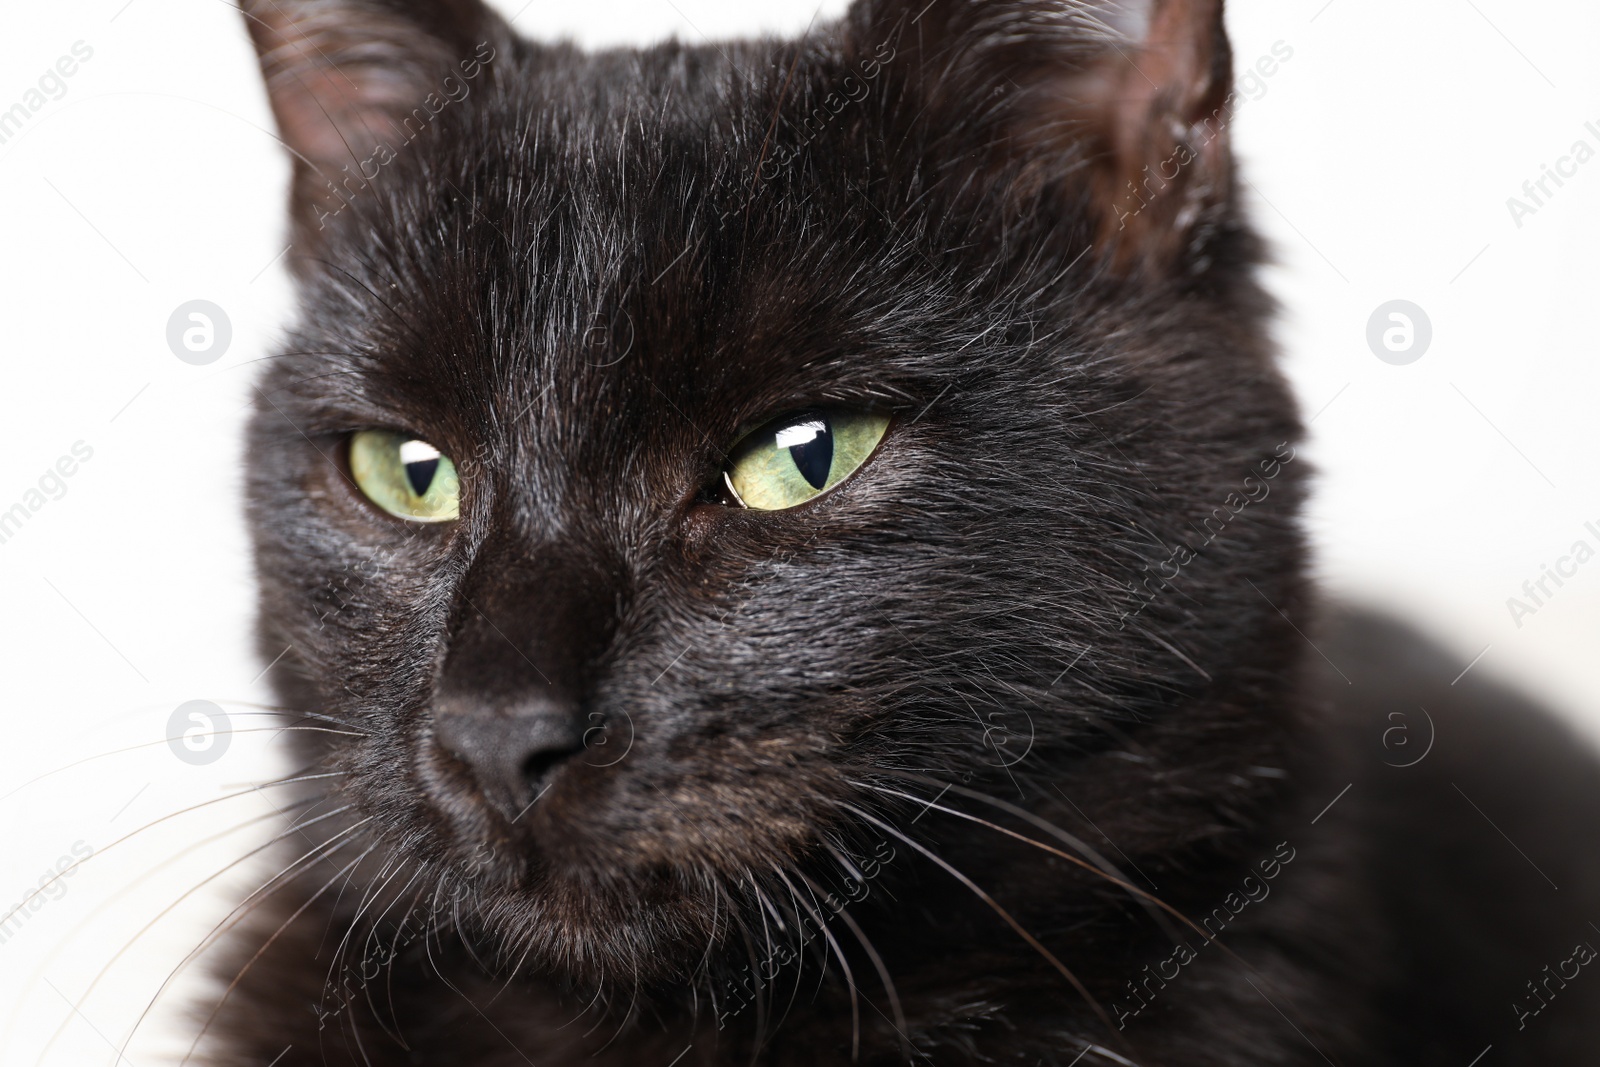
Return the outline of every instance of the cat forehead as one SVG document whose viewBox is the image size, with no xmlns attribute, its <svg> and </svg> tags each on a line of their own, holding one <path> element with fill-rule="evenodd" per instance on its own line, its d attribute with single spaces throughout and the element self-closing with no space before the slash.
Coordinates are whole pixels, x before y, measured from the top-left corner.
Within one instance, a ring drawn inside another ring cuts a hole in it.
<svg viewBox="0 0 1600 1067">
<path fill-rule="evenodd" d="M 395 85 L 430 84 L 478 35 L 431 37 L 410 23 L 380 23 L 412 65 L 374 66 L 369 39 L 314 37 L 321 52 L 293 46 L 309 24 L 280 18 L 257 35 L 279 124 L 300 151 L 293 202 L 306 248 L 303 350 L 334 353 L 328 391 L 379 395 L 393 409 L 506 417 L 548 396 L 620 418 L 673 405 L 700 425 L 713 410 L 743 417 L 765 405 L 942 388 L 993 345 L 1061 347 L 1096 311 L 1129 303 L 1128 288 L 1153 291 L 1173 277 L 1247 262 L 1249 242 L 1220 256 L 1216 243 L 1232 239 L 1224 123 L 1178 145 L 1176 178 L 1140 187 L 1118 180 L 1219 98 L 1225 51 L 1214 6 L 1171 0 L 1160 19 L 1118 23 L 1117 5 L 993 2 L 909 8 L 881 0 L 800 41 L 683 45 L 594 53 L 518 40 L 489 25 L 476 81 L 466 71 L 422 113 L 396 102 Z M 342 57 L 340 91 L 318 90 L 328 54 Z M 387 152 L 342 162 L 372 130 Z M 1120 291 L 1097 280 L 1120 275 L 1137 283 Z M 1141 47 L 1117 38 L 1140 31 L 1150 37 Z"/>
<path fill-rule="evenodd" d="M 773 50 L 746 45 L 732 61 L 718 50 L 671 47 L 633 55 L 565 55 L 563 68 L 530 56 L 525 78 L 503 80 L 433 144 L 419 144 L 351 198 L 333 252 L 342 269 L 314 278 L 309 328 L 344 333 L 351 370 L 379 382 L 472 382 L 479 400 L 535 383 L 603 393 L 629 383 L 655 391 L 662 376 L 695 376 L 700 395 L 867 385 L 932 326 L 927 257 L 898 235 L 884 208 L 856 189 L 875 175 L 871 160 L 795 161 L 792 149 L 758 140 L 774 118 L 766 105 L 728 99 L 742 75 L 735 63 L 776 62 Z"/>
</svg>

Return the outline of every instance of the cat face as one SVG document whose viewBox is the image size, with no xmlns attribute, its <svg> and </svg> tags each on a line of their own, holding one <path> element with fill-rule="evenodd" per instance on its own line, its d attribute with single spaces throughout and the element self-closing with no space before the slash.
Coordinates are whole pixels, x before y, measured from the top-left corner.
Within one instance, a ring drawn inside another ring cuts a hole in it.
<svg viewBox="0 0 1600 1067">
<path fill-rule="evenodd" d="M 864 855 L 909 809 L 870 787 L 904 771 L 967 784 L 1052 780 L 1187 709 L 1269 694 L 1278 601 L 1293 594 L 1295 476 L 1288 472 L 1180 565 L 1173 554 L 1297 430 L 1258 333 L 1264 302 L 1248 276 L 1255 246 L 1232 212 L 1226 142 L 1227 52 L 1216 3 L 868 2 L 806 40 L 592 54 L 522 41 L 472 0 L 419 4 L 409 17 L 372 2 L 245 4 L 284 137 L 297 154 L 293 206 L 301 318 L 261 383 L 248 456 L 264 636 L 291 706 L 343 724 L 306 753 L 365 819 L 359 836 L 426 883 L 470 887 L 467 921 L 538 964 L 581 978 L 682 979 L 765 886 Z"/>
</svg>

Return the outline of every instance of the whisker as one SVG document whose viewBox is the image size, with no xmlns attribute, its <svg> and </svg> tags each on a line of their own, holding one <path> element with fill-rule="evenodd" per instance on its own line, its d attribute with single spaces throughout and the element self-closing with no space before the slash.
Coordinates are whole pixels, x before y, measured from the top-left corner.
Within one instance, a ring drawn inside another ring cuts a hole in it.
<svg viewBox="0 0 1600 1067">
<path fill-rule="evenodd" d="M 371 821 L 371 816 L 347 827 L 307 852 L 259 887 L 231 909 L 169 973 L 133 1025 L 121 1048 L 123 1052 L 161 996 L 180 973 L 223 935 L 231 931 L 268 897 L 294 880 L 280 881 L 297 866 L 306 864 L 294 878 L 314 868 L 307 862 L 326 850 L 325 856 L 342 849 L 353 837 L 328 850 L 330 845 Z M 258 896 L 262 897 L 253 906 L 249 903 Z"/>
<path fill-rule="evenodd" d="M 248 971 L 295 920 L 302 914 L 345 872 L 354 869 L 378 844 L 374 843 L 326 882 L 322 887 L 312 894 L 286 919 L 251 957 L 230 982 L 212 1009 L 178 1067 L 186 1067 L 222 1007 Z"/>
<path fill-rule="evenodd" d="M 512 1042 L 504 1033 L 483 1011 L 472 999 L 445 976 L 442 970 L 432 958 L 431 947 L 428 939 L 424 937 L 424 949 L 436 976 L 445 986 L 458 996 L 470 1007 L 526 1061 L 531 1064 L 533 1062 L 519 1046 Z"/>
<path fill-rule="evenodd" d="M 1174 934 L 1159 912 L 1164 912 L 1199 933 L 1193 922 L 1155 895 L 1135 885 L 1109 860 L 1073 835 L 1035 814 L 999 798 L 914 773 L 890 770 L 890 775 L 916 781 L 983 802 L 1021 818 L 1079 851 L 1079 856 L 1070 855 L 1036 840 L 965 812 L 939 805 L 932 801 L 868 783 L 851 780 L 852 784 L 912 800 L 933 810 L 938 810 L 980 824 L 1055 855 L 1121 888 L 1140 901 L 1170 936 Z M 1087 863 L 1081 856 L 1086 854 L 1094 863 Z"/>
<path fill-rule="evenodd" d="M 38 889 L 33 891 L 9 911 L 0 916 L 0 927 L 4 926 L 34 895 L 73 873 L 90 859 L 100 856 L 126 841 L 166 821 L 217 803 L 256 793 L 258 789 L 336 775 L 317 775 L 304 778 L 295 778 L 272 781 L 189 806 L 156 819 L 126 834 L 88 856 L 76 860 L 39 884 Z"/>
<path fill-rule="evenodd" d="M 904 1015 L 897 989 L 880 954 L 845 906 L 837 913 L 866 951 L 880 978 L 890 1002 L 894 1023 L 902 1042 L 902 1049 L 909 1062 L 913 1050 L 906 1032 L 909 1028 Z M 824 846 L 842 865 L 847 862 L 830 843 L 824 842 Z M 865 885 L 865 878 L 855 871 L 856 879 Z M 801 873 L 809 885 L 811 880 Z"/>
<path fill-rule="evenodd" d="M 750 961 L 750 986 L 755 994 L 755 1039 L 750 1052 L 750 1062 L 754 1064 L 766 1035 L 766 1025 L 768 1021 L 768 1002 L 766 998 L 766 982 L 762 975 L 762 962 L 755 952 L 755 939 L 750 934 L 750 927 L 731 898 L 728 902 L 728 913 L 744 944 L 744 950 Z M 760 893 L 760 889 L 755 884 L 755 876 L 747 870 L 744 876 L 755 893 Z M 716 990 L 712 988 L 712 1011 L 717 1010 Z M 767 933 L 766 944 L 771 953 L 771 933 Z M 762 916 L 762 928 L 766 929 L 766 916 Z M 722 887 L 718 882 L 718 893 L 722 893 Z M 768 955 L 768 961 L 775 957 Z"/>
<path fill-rule="evenodd" d="M 976 895 L 1060 973 L 1084 999 L 1114 1038 L 1117 1033 L 1108 1015 L 1075 974 L 1030 933 L 1005 909 L 967 876 L 909 836 L 853 805 L 841 802 L 839 806 L 904 842 L 954 877 Z"/>
<path fill-rule="evenodd" d="M 354 729 L 358 722 L 325 712 L 319 712 L 276 705 L 270 705 L 251 701 L 229 700 L 218 702 L 233 707 L 244 707 L 258 709 L 254 711 L 230 711 L 231 715 L 270 715 L 280 717 L 293 716 L 327 722 L 339 726 Z"/>
<path fill-rule="evenodd" d="M 163 738 L 154 741 L 144 742 L 82 758 L 57 768 L 40 774 L 16 786 L 0 796 L 1 802 L 30 785 L 83 764 L 148 748 L 169 745 L 172 739 Z M 278 732 L 294 730 L 334 733 L 344 733 L 350 736 L 359 736 L 348 731 L 331 730 L 323 727 L 293 726 L 272 727 L 232 728 L 225 731 L 212 731 L 208 733 L 198 733 L 192 736 L 213 736 L 265 732 Z"/>
<path fill-rule="evenodd" d="M 1121 877 L 1119 873 L 1109 872 L 1073 855 L 1000 825 L 963 811 L 939 804 L 934 800 L 871 783 L 851 780 L 851 784 L 880 793 L 913 801 L 930 810 L 946 813 L 988 828 L 1061 858 L 1137 897 L 1142 901 L 1167 910 L 1177 918 L 1183 919 L 1182 915 L 1148 892 Z"/>
<path fill-rule="evenodd" d="M 797 894 L 792 883 L 782 869 L 775 866 L 773 871 L 789 888 L 793 897 L 810 915 L 817 924 L 820 932 L 839 961 L 850 993 L 852 1027 L 851 1062 L 859 1061 L 860 1033 L 859 999 L 857 989 L 849 963 L 820 912 L 805 903 Z"/>
<path fill-rule="evenodd" d="M 377 901 L 378 897 L 393 879 L 406 867 L 402 861 L 385 877 L 382 870 L 365 888 L 355 914 L 345 924 L 345 933 L 333 955 L 325 981 L 325 985 L 332 982 L 335 976 L 344 966 L 345 952 L 367 908 Z"/>
<path fill-rule="evenodd" d="M 122 956 L 157 923 L 189 896 L 233 867 L 281 841 L 288 835 L 286 831 L 245 854 L 185 892 L 143 927 L 110 958 L 76 1000 L 72 1007 L 80 1011 L 100 982 Z M 277 810 L 256 816 L 188 845 L 125 886 L 125 890 L 158 873 L 170 863 L 226 836 L 261 822 L 281 818 Z M 35 971 L 35 980 L 83 928 L 104 910 L 122 902 L 122 896 L 113 896 L 98 907 L 58 944 Z M 60 1024 L 40 1053 L 40 1060 L 45 1059 L 51 1049 L 73 1020 L 70 1014 Z M 18 1000 L 7 1020 L 6 1031 L 9 1032 L 23 1001 Z M 292 808 L 321 801 L 321 797 L 304 799 L 288 806 Z"/>
<path fill-rule="evenodd" d="M 780 929 L 789 934 L 795 950 L 794 954 L 796 965 L 789 997 L 782 1015 L 778 1017 L 772 1028 L 774 1033 L 780 1029 L 795 1005 L 804 975 L 804 967 L 806 948 L 798 906 L 794 910 L 792 924 L 780 924 Z M 792 887 L 786 887 L 791 900 L 794 901 L 794 891 Z M 819 975 L 819 990 L 825 974 L 825 967 L 824 974 Z M 778 968 L 774 967 L 774 974 L 778 973 Z M 775 919 L 779 912 L 774 911 Z"/>
<path fill-rule="evenodd" d="M 1209 944 L 1215 945 L 1224 955 L 1269 986 L 1273 984 L 1270 977 L 1257 969 L 1231 949 L 1219 935 L 1211 933 L 1167 902 L 1120 877 L 1099 870 L 1081 860 L 1049 845 L 973 815 L 927 801 L 922 798 L 866 783 L 851 783 L 927 804 L 931 808 L 977 823 L 1073 863 L 1118 886 L 1160 912 L 1155 912 L 1157 919 L 1163 911 Z M 1013 808 L 1008 802 L 952 785 L 951 790 L 1008 810 Z M 1016 809 L 1015 814 L 1049 831 L 1053 828 L 1051 824 L 1022 809 Z M 1169 928 L 1163 925 L 1163 930 L 1177 945 L 1178 939 Z M 1058 835 L 1069 837 L 1065 832 L 1057 830 Z M 929 784 L 939 784 L 930 779 Z"/>
<path fill-rule="evenodd" d="M 750 885 L 759 905 L 757 911 L 761 918 L 766 960 L 774 960 L 776 956 L 776 947 L 773 940 L 772 931 L 767 921 L 769 912 L 777 919 L 776 909 L 752 872 L 747 870 Z M 761 962 L 752 957 L 752 974 L 755 984 L 757 1015 L 757 1033 L 756 1050 L 761 1046 L 771 1022 L 766 983 L 760 975 Z M 753 1049 L 752 1064 L 756 1054 Z"/>
<path fill-rule="evenodd" d="M 385 986 L 389 997 L 390 1017 L 394 1020 L 396 1029 L 392 1030 L 384 1023 L 376 1005 L 373 1003 L 370 983 L 362 988 L 377 1024 L 404 1049 L 410 1052 L 410 1046 L 398 1032 L 399 1022 L 394 1009 L 392 995 L 392 975 L 395 956 L 391 954 L 387 960 Z M 425 872 L 419 863 L 411 877 L 387 907 L 370 923 L 364 953 L 369 952 L 374 938 L 383 919 L 411 886 Z M 407 914 L 417 898 L 414 894 L 411 904 L 407 904 Z M 399 934 L 398 929 L 394 943 L 398 944 Z"/>
</svg>

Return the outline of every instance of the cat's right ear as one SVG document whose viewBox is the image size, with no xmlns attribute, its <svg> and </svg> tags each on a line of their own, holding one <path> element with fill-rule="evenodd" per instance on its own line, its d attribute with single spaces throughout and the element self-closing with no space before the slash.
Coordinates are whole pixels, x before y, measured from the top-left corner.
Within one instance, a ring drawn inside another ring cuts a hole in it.
<svg viewBox="0 0 1600 1067">
<path fill-rule="evenodd" d="M 316 246 L 320 232 L 337 216 L 359 216 L 359 194 L 405 146 L 423 134 L 447 105 L 464 97 L 486 78 L 494 59 L 509 47 L 510 28 L 479 0 L 239 0 L 259 58 L 281 138 L 294 158 L 291 206 L 297 247 Z"/>
<path fill-rule="evenodd" d="M 937 133 L 944 167 L 981 171 L 979 186 L 1004 187 L 1021 210 L 1039 209 L 1088 225 L 1088 241 L 1112 270 L 1154 276 L 1203 270 L 1210 261 L 1209 240 L 1228 225 L 1234 192 L 1229 133 L 1233 108 L 1231 54 L 1223 20 L 1223 0 L 858 0 L 854 15 L 859 49 L 881 40 L 909 94 L 916 123 Z"/>
</svg>

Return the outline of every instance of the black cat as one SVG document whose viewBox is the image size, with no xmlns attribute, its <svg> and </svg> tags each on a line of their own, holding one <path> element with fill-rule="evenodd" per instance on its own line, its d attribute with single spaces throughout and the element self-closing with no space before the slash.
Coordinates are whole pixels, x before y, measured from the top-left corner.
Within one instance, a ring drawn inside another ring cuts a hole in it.
<svg viewBox="0 0 1600 1067">
<path fill-rule="evenodd" d="M 1220 0 L 868 0 L 802 39 L 596 52 L 523 41 L 476 0 L 245 0 L 293 173 L 293 257 L 303 308 L 291 342 L 262 378 L 247 454 L 266 647 L 304 759 L 277 791 L 297 808 L 280 875 L 249 901 L 195 1027 L 198 1058 L 213 1065 L 815 1064 L 1438 1065 L 1587 1064 L 1600 1030 L 1598 783 L 1593 759 L 1551 720 L 1379 618 L 1319 611 L 1304 573 L 1300 425 L 1264 334 L 1271 304 L 1254 279 L 1260 248 L 1238 206 L 1228 140 L 1234 98 Z"/>
</svg>

